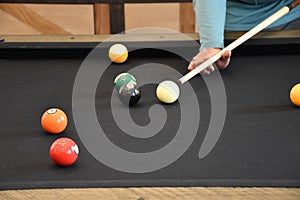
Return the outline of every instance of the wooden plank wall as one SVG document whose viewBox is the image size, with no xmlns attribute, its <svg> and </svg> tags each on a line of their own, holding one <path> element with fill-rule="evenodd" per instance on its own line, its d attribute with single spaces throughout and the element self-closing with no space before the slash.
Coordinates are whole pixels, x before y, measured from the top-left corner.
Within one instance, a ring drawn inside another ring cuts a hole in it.
<svg viewBox="0 0 300 200">
<path fill-rule="evenodd" d="M 51 5 L 29 4 L 0 4 L 0 34 L 94 34 L 93 5 Z"/>
<path fill-rule="evenodd" d="M 68 35 L 71 34 L 75 35 L 90 34 L 110 34 L 110 20 L 109 5 L 107 4 L 84 5 L 80 4 L 75 5 L 54 4 L 49 5 L 41 4 L 2 4 L 0 6 L 0 34 L 54 34 Z M 125 4 L 124 10 L 125 14 L 125 30 L 146 27 L 159 27 L 171 29 L 187 33 L 195 32 L 195 21 L 191 3 L 162 3 L 134 4 Z"/>
</svg>

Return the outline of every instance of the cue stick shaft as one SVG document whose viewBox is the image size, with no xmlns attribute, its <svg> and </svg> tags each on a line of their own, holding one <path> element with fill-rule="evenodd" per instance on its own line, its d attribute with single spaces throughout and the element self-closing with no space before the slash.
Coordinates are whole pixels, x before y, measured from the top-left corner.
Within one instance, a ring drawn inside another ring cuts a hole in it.
<svg viewBox="0 0 300 200">
<path fill-rule="evenodd" d="M 183 84 L 188 81 L 203 70 L 214 63 L 215 62 L 222 57 L 223 53 L 227 50 L 232 50 L 234 49 L 243 43 L 262 30 L 283 16 L 288 13 L 291 9 L 295 7 L 299 4 L 300 0 L 298 0 L 288 5 L 283 7 L 269 17 L 253 28 L 241 36 L 222 50 L 201 64 L 178 80 L 179 84 Z"/>
</svg>

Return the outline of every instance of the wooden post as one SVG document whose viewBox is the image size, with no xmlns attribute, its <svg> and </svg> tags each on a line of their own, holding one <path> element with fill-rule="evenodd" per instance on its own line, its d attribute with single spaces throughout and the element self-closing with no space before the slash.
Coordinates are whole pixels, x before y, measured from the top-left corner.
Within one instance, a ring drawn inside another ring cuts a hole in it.
<svg viewBox="0 0 300 200">
<path fill-rule="evenodd" d="M 185 33 L 194 33 L 195 31 L 195 14 L 194 12 L 192 3 L 188 2 L 186 3 L 180 3 L 180 21 L 179 19 L 180 32 Z"/>
<path fill-rule="evenodd" d="M 94 4 L 94 24 L 95 34 L 110 34 L 110 8 L 109 4 Z"/>
<path fill-rule="evenodd" d="M 125 24 L 124 7 L 124 3 L 111 3 L 110 6 L 110 23 L 111 33 L 113 34 L 117 34 L 122 32 L 125 31 Z"/>
</svg>

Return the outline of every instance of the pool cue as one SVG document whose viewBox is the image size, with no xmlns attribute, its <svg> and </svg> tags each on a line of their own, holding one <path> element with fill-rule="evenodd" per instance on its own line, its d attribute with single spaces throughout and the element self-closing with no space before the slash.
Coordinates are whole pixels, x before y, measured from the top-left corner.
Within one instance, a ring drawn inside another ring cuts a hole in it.
<svg viewBox="0 0 300 200">
<path fill-rule="evenodd" d="M 215 62 L 222 57 L 223 53 L 228 50 L 232 50 L 234 49 L 243 43 L 262 30 L 280 18 L 288 13 L 294 8 L 300 4 L 300 0 L 295 0 L 290 4 L 288 5 L 283 7 L 269 17 L 253 28 L 241 36 L 233 42 L 216 54 L 201 64 L 178 80 L 178 83 L 182 85 L 183 84 L 188 81 L 203 70 L 214 63 Z"/>
</svg>

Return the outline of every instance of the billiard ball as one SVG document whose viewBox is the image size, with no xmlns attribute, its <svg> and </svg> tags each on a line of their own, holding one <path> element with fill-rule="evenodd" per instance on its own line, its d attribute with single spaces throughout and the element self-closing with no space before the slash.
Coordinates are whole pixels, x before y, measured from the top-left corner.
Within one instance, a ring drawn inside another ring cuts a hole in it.
<svg viewBox="0 0 300 200">
<path fill-rule="evenodd" d="M 294 85 L 290 91 L 290 99 L 293 104 L 297 106 L 300 106 L 300 83 L 299 83 L 295 85 Z"/>
<path fill-rule="evenodd" d="M 170 80 L 165 80 L 158 85 L 156 89 L 156 95 L 159 100 L 163 103 L 169 104 L 173 103 L 179 98 L 180 92 L 179 86 L 174 82 Z"/>
<path fill-rule="evenodd" d="M 78 146 L 75 142 L 74 140 L 67 138 L 59 138 L 52 143 L 50 147 L 49 154 L 52 161 L 56 164 L 62 166 L 68 166 L 73 164 L 77 159 L 79 154 L 79 150 Z"/>
<path fill-rule="evenodd" d="M 68 122 L 68 120 L 67 115 L 60 109 L 56 108 L 52 108 L 47 110 L 43 113 L 43 114 L 41 118 L 41 124 L 44 130 L 52 134 L 57 134 L 63 132 L 67 126 Z"/>
<path fill-rule="evenodd" d="M 112 62 L 117 63 L 122 63 L 126 61 L 128 57 L 128 51 L 126 47 L 122 44 L 116 44 L 112 45 L 109 49 L 109 57 Z"/>
<path fill-rule="evenodd" d="M 125 73 L 122 73 L 116 76 L 114 80 L 114 86 L 117 91 L 119 91 L 121 87 L 121 86 L 125 85 L 131 82 L 133 84 L 137 85 L 137 83 L 136 78 L 132 75 L 128 73 L 124 72 Z"/>
<path fill-rule="evenodd" d="M 131 82 L 127 84 L 122 86 L 119 91 L 118 93 L 120 101 L 124 104 L 128 106 L 132 106 L 138 103 L 141 97 L 141 90 L 138 88 L 137 88 L 135 84 L 131 84 L 133 83 Z"/>
</svg>

